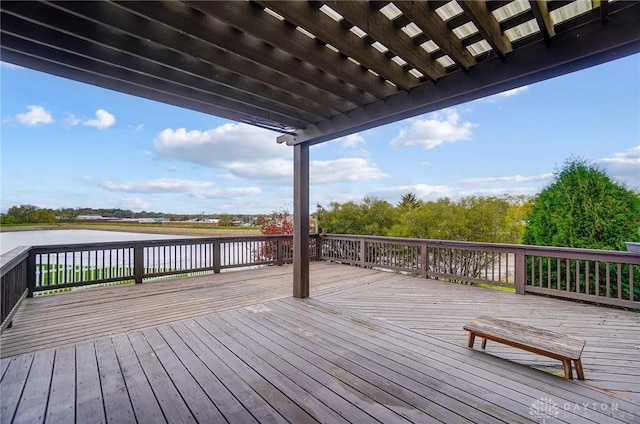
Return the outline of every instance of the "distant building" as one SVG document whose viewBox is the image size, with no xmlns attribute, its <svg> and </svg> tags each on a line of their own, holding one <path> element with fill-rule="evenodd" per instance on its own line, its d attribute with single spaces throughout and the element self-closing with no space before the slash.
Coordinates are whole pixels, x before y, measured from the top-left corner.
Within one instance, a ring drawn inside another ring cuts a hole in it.
<svg viewBox="0 0 640 424">
<path fill-rule="evenodd" d="M 101 215 L 97 214 L 89 214 L 85 215 L 78 215 L 77 218 L 79 220 L 102 220 L 103 218 Z"/>
<path fill-rule="evenodd" d="M 163 224 L 169 221 L 167 218 L 161 217 L 149 217 L 147 218 L 140 218 L 136 220 L 140 223 L 159 223 Z"/>
</svg>

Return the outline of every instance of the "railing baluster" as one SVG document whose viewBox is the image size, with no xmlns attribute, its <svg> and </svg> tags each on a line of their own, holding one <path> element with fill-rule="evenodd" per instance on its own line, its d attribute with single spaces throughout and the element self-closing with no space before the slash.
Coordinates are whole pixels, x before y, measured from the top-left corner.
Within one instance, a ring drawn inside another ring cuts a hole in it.
<svg viewBox="0 0 640 424">
<path fill-rule="evenodd" d="M 634 266 L 630 264 L 629 269 L 629 299 L 630 301 L 634 301 Z"/>
<path fill-rule="evenodd" d="M 618 299 L 622 299 L 622 281 L 621 277 L 622 277 L 621 267 L 621 263 L 617 263 L 617 285 L 618 295 Z"/>
<path fill-rule="evenodd" d="M 596 261 L 596 266 L 595 270 L 596 274 L 595 279 L 596 292 L 596 296 L 600 296 L 600 261 Z"/>
<path fill-rule="evenodd" d="M 498 244 L 388 238 L 371 236 L 323 236 L 311 235 L 310 240 L 310 258 L 320 258 L 369 267 L 378 267 L 417 274 L 424 277 L 478 284 L 483 283 L 498 286 L 515 287 L 516 293 L 534 292 L 550 295 L 638 308 L 637 281 L 639 257 L 630 253 Z M 219 273 L 223 269 L 263 264 L 280 265 L 291 261 L 291 236 L 264 236 L 241 238 L 151 241 L 145 242 L 121 242 L 33 248 L 31 269 L 28 274 L 33 292 L 93 284 L 116 283 L 181 274 Z M 142 252 L 142 261 L 138 256 L 135 246 Z"/>
</svg>

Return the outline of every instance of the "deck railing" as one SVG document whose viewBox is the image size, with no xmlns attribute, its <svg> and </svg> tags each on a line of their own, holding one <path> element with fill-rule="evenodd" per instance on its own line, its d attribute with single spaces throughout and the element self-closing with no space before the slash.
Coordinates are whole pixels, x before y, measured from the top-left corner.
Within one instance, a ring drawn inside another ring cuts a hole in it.
<svg viewBox="0 0 640 424">
<path fill-rule="evenodd" d="M 611 305 L 640 309 L 640 253 L 500 244 L 345 235 L 311 235 L 310 239 L 310 260 L 327 260 L 366 267 L 404 272 L 430 278 L 480 285 L 507 287 L 519 294 L 534 293 Z M 101 284 L 141 283 L 146 280 L 221 272 L 225 269 L 285 264 L 293 261 L 293 240 L 291 235 L 249 237 L 176 239 L 30 247 L 20 248 L 2 256 L 0 293 L 1 299 L 2 330 L 10 326 L 13 315 L 24 298 L 38 292 L 64 290 L 74 287 Z"/>
<path fill-rule="evenodd" d="M 1 256 L 0 269 L 0 308 L 1 322 L 0 333 L 11 326 L 13 316 L 28 293 L 27 280 L 28 282 L 28 269 L 29 247 L 19 247 Z"/>
<path fill-rule="evenodd" d="M 14 313 L 25 296 L 31 296 L 35 293 L 67 290 L 74 287 L 131 283 L 141 283 L 146 280 L 162 278 L 179 277 L 209 273 L 218 273 L 225 269 L 271 265 L 282 265 L 293 261 L 293 235 L 269 235 L 251 237 L 197 238 L 77 244 L 28 247 L 17 249 L 2 256 L 0 289 L 1 295 L 2 330 L 9 326 Z M 317 235 L 310 235 L 310 259 L 317 259 Z"/>
<path fill-rule="evenodd" d="M 455 282 L 512 288 L 517 294 L 536 293 L 558 297 L 640 309 L 640 254 L 628 252 L 502 244 L 347 235 L 322 235 L 321 259 L 373 268 L 386 269 Z"/>
<path fill-rule="evenodd" d="M 268 235 L 270 236 L 178 239 L 79 244 L 32 247 L 29 254 L 32 270 L 29 274 L 31 280 L 29 286 L 30 292 L 49 291 L 89 285 L 129 282 L 141 283 L 147 279 L 171 276 L 183 276 L 206 273 L 217 273 L 224 269 L 270 265 L 281 265 L 293 261 L 292 235 Z M 317 236 L 310 238 L 310 249 L 312 257 L 316 257 L 315 248 Z"/>
</svg>

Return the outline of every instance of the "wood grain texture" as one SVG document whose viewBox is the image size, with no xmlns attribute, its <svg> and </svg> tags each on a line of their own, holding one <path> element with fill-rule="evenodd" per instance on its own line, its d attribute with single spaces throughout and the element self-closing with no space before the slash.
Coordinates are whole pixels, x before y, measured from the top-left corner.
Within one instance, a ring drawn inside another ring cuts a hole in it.
<svg viewBox="0 0 640 424">
<path fill-rule="evenodd" d="M 550 331 L 527 325 L 520 324 L 512 321 L 497 319 L 486 316 L 481 316 L 464 325 L 463 329 L 474 333 L 477 335 L 489 335 L 497 339 L 504 340 L 515 344 L 527 346 L 536 351 L 546 352 L 554 357 L 559 356 L 574 360 L 579 359 L 585 345 L 584 341 L 571 336 Z"/>
<path fill-rule="evenodd" d="M 130 308 L 143 319 L 144 326 L 104 337 L 82 340 L 97 332 L 78 326 L 66 336 L 77 342 L 59 344 L 1 360 L 2 422 L 45 422 L 47 417 L 56 418 L 75 408 L 77 420 L 83 417 L 92 422 L 354 422 L 481 422 L 531 422 L 533 405 L 541 399 L 550 399 L 561 407 L 556 422 L 613 423 L 634 423 L 640 415 L 640 391 L 637 340 L 638 314 L 528 295 L 521 295 L 327 263 L 311 263 L 311 299 L 291 298 L 291 267 L 277 267 L 202 277 L 33 299 L 33 313 L 44 313 L 50 308 L 56 322 L 97 318 L 88 328 L 122 320 Z M 531 325 L 576 336 L 584 334 L 587 341 L 583 355 L 586 381 L 568 381 L 555 374 L 562 370 L 559 362 L 505 346 L 489 344 L 490 354 L 467 348 L 463 324 L 487 313 Z M 282 290 L 281 298 L 259 303 L 257 295 L 272 296 Z M 199 309 L 198 299 L 207 292 L 206 308 Z M 602 405 L 617 408 L 603 414 Z"/>
</svg>

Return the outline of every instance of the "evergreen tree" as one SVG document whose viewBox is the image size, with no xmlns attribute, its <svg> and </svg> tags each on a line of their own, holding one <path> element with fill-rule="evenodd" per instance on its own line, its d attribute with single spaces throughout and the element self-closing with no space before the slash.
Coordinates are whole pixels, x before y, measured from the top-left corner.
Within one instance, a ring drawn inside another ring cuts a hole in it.
<svg viewBox="0 0 640 424">
<path fill-rule="evenodd" d="M 602 169 L 581 159 L 571 159 L 556 173 L 554 181 L 532 200 L 532 208 L 523 238 L 524 244 L 615 250 L 626 250 L 625 241 L 640 241 L 640 195 L 626 188 L 623 184 L 613 181 Z"/>
</svg>

